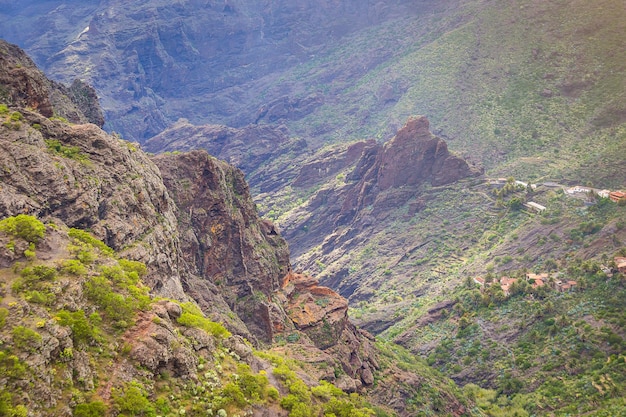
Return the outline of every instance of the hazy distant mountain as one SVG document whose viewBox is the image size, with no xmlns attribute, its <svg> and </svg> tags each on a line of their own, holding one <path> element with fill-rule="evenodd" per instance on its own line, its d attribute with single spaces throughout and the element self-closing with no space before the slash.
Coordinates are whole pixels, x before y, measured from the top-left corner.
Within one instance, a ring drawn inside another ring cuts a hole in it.
<svg viewBox="0 0 626 417">
<path fill-rule="evenodd" d="M 324 52 L 350 34 L 391 19 L 422 12 L 438 5 L 437 1 L 409 0 L 395 0 L 386 2 L 285 0 L 260 2 L 247 0 L 223 1 L 172 1 L 128 2 L 116 0 L 95 1 L 30 1 L 7 5 L 1 12 L 0 36 L 23 46 L 52 78 L 64 81 L 80 78 L 92 84 L 99 91 L 108 119 L 108 127 L 132 138 L 142 140 L 158 133 L 171 122 L 180 117 L 187 117 L 194 121 L 221 121 L 235 126 L 254 122 L 261 78 L 267 77 L 266 83 L 277 77 L 280 72 L 306 62 Z"/>
</svg>

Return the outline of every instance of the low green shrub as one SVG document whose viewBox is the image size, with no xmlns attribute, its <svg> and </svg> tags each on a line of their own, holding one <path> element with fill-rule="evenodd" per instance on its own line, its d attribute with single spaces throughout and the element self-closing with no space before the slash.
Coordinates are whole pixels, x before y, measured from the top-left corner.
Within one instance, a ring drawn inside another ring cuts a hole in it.
<svg viewBox="0 0 626 417">
<path fill-rule="evenodd" d="M 72 338 L 75 345 L 88 344 L 98 339 L 100 331 L 98 326 L 100 325 L 101 319 L 98 313 L 94 312 L 87 318 L 83 310 L 72 312 L 66 310 L 62 310 L 57 313 L 55 318 L 60 325 L 70 327 L 72 331 Z"/>
<path fill-rule="evenodd" d="M 195 304 L 188 302 L 181 305 L 183 311 L 181 315 L 176 321 L 183 326 L 199 328 L 218 338 L 227 338 L 231 336 L 231 333 L 219 323 L 214 322 L 204 317 L 202 312 Z"/>
<path fill-rule="evenodd" d="M 117 411 L 122 415 L 131 417 L 132 416 L 152 417 L 156 416 L 156 411 L 140 383 L 135 382 L 131 382 L 122 389 L 113 391 L 113 402 Z"/>
<path fill-rule="evenodd" d="M 30 351 L 35 351 L 41 346 L 42 340 L 42 336 L 35 331 L 27 327 L 21 326 L 17 326 L 12 329 L 13 344 L 19 349 Z"/>
<path fill-rule="evenodd" d="M 100 240 L 96 238 L 88 232 L 80 229 L 71 228 L 68 233 L 69 236 L 79 242 L 81 242 L 98 249 L 104 254 L 107 255 L 112 256 L 114 253 L 113 249 L 109 247 L 104 243 Z"/>
<path fill-rule="evenodd" d="M 81 151 L 79 147 L 75 146 L 70 146 L 64 145 L 58 140 L 53 139 L 45 140 L 48 150 L 52 153 L 63 157 L 81 162 L 85 162 L 90 159 Z"/>
<path fill-rule="evenodd" d="M 126 327 L 130 324 L 135 313 L 138 307 L 135 301 L 130 297 L 126 297 L 119 293 L 113 291 L 111 283 L 108 279 L 103 276 L 93 276 L 85 284 L 85 293 L 88 298 L 99 306 L 104 312 L 106 318 L 119 323 L 119 327 Z"/>
<path fill-rule="evenodd" d="M 21 238 L 30 243 L 37 243 L 44 238 L 46 229 L 44 224 L 33 216 L 22 214 L 1 220 L 0 222 L 0 231 L 4 232 L 15 237 Z"/>
<path fill-rule="evenodd" d="M 103 417 L 106 415 L 107 409 L 106 405 L 100 401 L 94 401 L 92 402 L 79 404 L 74 408 L 73 415 L 75 417 Z"/>
<path fill-rule="evenodd" d="M 67 274 L 78 276 L 82 276 L 87 274 L 87 269 L 80 260 L 64 260 L 61 264 L 61 272 Z"/>
<path fill-rule="evenodd" d="M 53 293 L 35 290 L 25 292 L 25 299 L 29 302 L 37 304 L 47 305 L 51 305 L 56 300 L 56 296 Z"/>
<path fill-rule="evenodd" d="M 0 351 L 0 374 L 10 379 L 18 379 L 22 377 L 25 373 L 27 369 L 27 365 L 20 361 L 18 357 L 15 355 L 10 354 L 4 351 Z"/>
<path fill-rule="evenodd" d="M 31 267 L 26 267 L 20 271 L 20 278 L 14 281 L 12 288 L 14 292 L 19 293 L 23 291 L 39 291 L 47 294 L 51 294 L 51 288 L 52 284 L 56 278 L 57 272 L 55 268 L 50 267 L 43 265 L 38 265 Z"/>
<path fill-rule="evenodd" d="M 27 417 L 28 411 L 26 407 L 22 405 L 14 405 L 14 401 L 13 396 L 10 392 L 2 390 L 0 393 L 0 416 L 15 417 Z"/>
</svg>

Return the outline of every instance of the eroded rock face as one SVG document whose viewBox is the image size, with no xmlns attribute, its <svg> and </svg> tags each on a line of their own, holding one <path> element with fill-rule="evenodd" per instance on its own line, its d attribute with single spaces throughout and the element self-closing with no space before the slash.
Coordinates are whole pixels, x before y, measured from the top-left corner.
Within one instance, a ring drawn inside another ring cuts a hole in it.
<svg viewBox="0 0 626 417">
<path fill-rule="evenodd" d="M 285 277 L 281 291 L 285 298 L 287 314 L 294 323 L 297 329 L 305 332 L 319 349 L 325 349 L 335 345 L 346 327 L 348 318 L 347 314 L 348 306 L 348 301 L 329 288 L 319 286 L 317 279 L 306 275 L 290 273 Z"/>
<path fill-rule="evenodd" d="M 0 40 L 0 88 L 0 102 L 34 109 L 42 115 L 48 117 L 55 115 L 63 117 L 74 123 L 94 123 L 101 127 L 104 123 L 103 115 L 98 103 L 98 99 L 93 88 L 77 80 L 70 88 L 46 78 L 33 62 L 19 47 Z"/>
<path fill-rule="evenodd" d="M 210 156 L 204 151 L 195 151 L 185 154 L 156 156 L 153 160 L 160 168 L 164 182 L 179 208 L 178 223 L 181 234 L 181 250 L 184 261 L 193 268 L 194 275 L 218 288 L 230 306 L 246 324 L 253 335 L 266 342 L 270 342 L 273 337 L 273 321 L 284 322 L 285 318 L 280 309 L 272 300 L 273 293 L 280 288 L 281 279 L 289 270 L 289 254 L 287 244 L 279 235 L 271 223 L 263 221 L 258 217 L 242 172 L 235 168 Z M 193 283 L 188 280 L 184 284 L 189 288 L 196 287 L 202 283 Z"/>
<path fill-rule="evenodd" d="M 477 174 L 463 159 L 449 152 L 445 141 L 437 137 L 430 132 L 428 119 L 423 116 L 411 117 L 392 140 L 385 144 L 376 162 L 379 166 L 377 182 L 381 192 L 391 187 L 412 186 L 427 182 L 434 186 L 439 186 L 448 184 L 463 178 Z"/>
<path fill-rule="evenodd" d="M 379 368 L 373 336 L 356 328 L 348 319 L 348 301 L 329 288 L 318 285 L 318 280 L 308 275 L 290 272 L 284 279 L 278 298 L 282 303 L 289 318 L 293 322 L 295 329 L 304 333 L 321 352 L 317 352 L 312 347 L 308 347 L 307 353 L 298 358 L 303 361 L 314 363 L 320 360 L 320 356 L 329 363 L 336 362 L 345 374 L 337 380 L 334 374 L 320 376 L 320 378 L 331 380 L 341 388 L 348 392 L 354 392 L 374 383 L 373 372 Z"/>
<path fill-rule="evenodd" d="M 73 125 L 47 119 L 40 114 L 20 108 L 23 119 L 19 127 L 0 126 L 0 217 L 26 213 L 43 218 L 58 218 L 70 227 L 92 230 L 96 236 L 113 248 L 124 252 L 127 256 L 146 263 L 149 269 L 148 284 L 157 291 L 174 298 L 184 297 L 178 277 L 180 273 L 177 257 L 177 239 L 175 205 L 169 196 L 157 168 L 144 153 L 137 150 L 131 145 L 107 134 L 93 124 Z"/>
<path fill-rule="evenodd" d="M 369 204 L 382 205 L 380 212 L 385 213 L 385 208 L 400 207 L 415 194 L 415 188 L 425 184 L 436 186 L 446 185 L 467 177 L 481 175 L 481 171 L 470 167 L 466 161 L 448 151 L 445 141 L 430 133 L 428 120 L 424 115 L 410 118 L 402 129 L 388 142 L 383 145 L 370 145 L 364 152 L 350 178 L 356 181 L 347 191 L 337 223 L 344 224 L 350 222 L 358 213 L 362 207 Z M 394 191 L 384 199 L 378 199 L 379 195 L 389 190 Z M 414 188 L 408 192 L 403 192 L 402 188 Z"/>
</svg>

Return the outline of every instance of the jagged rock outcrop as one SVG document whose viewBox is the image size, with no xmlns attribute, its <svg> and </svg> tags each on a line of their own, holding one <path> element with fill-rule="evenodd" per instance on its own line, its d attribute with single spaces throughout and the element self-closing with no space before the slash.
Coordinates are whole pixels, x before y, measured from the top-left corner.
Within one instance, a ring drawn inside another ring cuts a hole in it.
<svg viewBox="0 0 626 417">
<path fill-rule="evenodd" d="M 382 226 L 391 214 L 405 206 L 407 213 L 412 214 L 422 209 L 426 205 L 421 196 L 423 186 L 440 187 L 467 178 L 481 175 L 482 170 L 469 165 L 465 160 L 449 152 L 445 142 L 430 132 L 428 119 L 423 116 L 411 117 L 402 129 L 387 143 L 379 144 L 374 141 L 359 142 L 347 147 L 326 151 L 303 166 L 299 175 L 294 183 L 309 186 L 327 183 L 304 204 L 294 210 L 280 223 L 283 234 L 290 243 L 294 257 L 299 259 L 298 266 L 308 271 L 313 270 L 320 258 L 330 256 L 334 259 L 366 242 L 369 235 Z M 338 271 L 323 279 L 322 283 L 338 290 L 343 296 L 350 297 L 363 283 L 349 276 L 349 270 Z M 332 182 L 328 180 L 337 172 L 342 172 L 346 180 Z M 315 254 L 310 251 L 317 247 Z"/>
<path fill-rule="evenodd" d="M 349 392 L 354 392 L 365 386 L 370 386 L 374 383 L 373 375 L 375 371 L 379 369 L 373 337 L 366 332 L 356 328 L 348 319 L 348 301 L 329 288 L 318 285 L 318 280 L 310 276 L 290 272 L 284 279 L 278 298 L 285 307 L 286 312 L 297 330 L 302 331 L 324 355 L 329 362 L 338 362 L 345 375 L 339 379 L 334 375 L 326 375 L 322 377 L 334 382 L 343 389 Z M 315 354 L 313 350 L 309 350 L 309 355 L 303 355 L 300 359 L 304 361 L 314 362 L 319 360 L 319 353 Z"/>
<path fill-rule="evenodd" d="M 358 142 L 347 146 L 344 148 L 327 150 L 316 156 L 315 158 L 304 163 L 299 167 L 299 171 L 293 182 L 294 187 L 304 188 L 313 186 L 336 175 L 340 171 L 352 165 L 361 159 L 365 149 L 375 144 L 374 140 Z"/>
<path fill-rule="evenodd" d="M 77 80 L 69 88 L 61 84 L 49 80 L 35 65 L 31 59 L 18 47 L 0 39 L 0 100 L 0 101 L 18 106 L 32 108 L 46 117 L 57 116 L 63 117 L 74 123 L 83 123 L 90 122 L 102 127 L 104 123 L 104 117 L 99 105 L 95 90 L 91 87 Z"/>
<path fill-rule="evenodd" d="M 318 286 L 318 280 L 312 277 L 299 274 L 289 273 L 284 280 L 281 293 L 284 297 L 287 312 L 297 329 L 306 333 L 320 350 L 336 345 L 349 319 L 347 318 L 348 301 L 329 288 Z"/>
<path fill-rule="evenodd" d="M 300 288 L 298 303 L 314 303 L 320 300 L 336 300 L 339 308 L 321 308 L 307 324 L 285 304 L 283 284 L 285 277 L 291 277 L 288 246 L 273 225 L 260 219 L 241 171 L 201 151 L 159 155 L 151 159 L 134 145 L 108 134 L 91 124 L 71 124 L 58 120 L 50 120 L 39 113 L 11 104 L 10 111 L 20 115 L 21 121 L 0 126 L 0 217 L 26 213 L 73 227 L 90 230 L 112 248 L 148 266 L 147 284 L 158 294 L 183 300 L 190 296 L 215 320 L 225 322 L 234 331 L 251 339 L 270 344 L 276 336 L 307 329 L 316 347 L 324 349 L 337 345 L 342 334 L 348 329 L 347 302 L 331 290 L 312 286 Z M 322 331 L 322 324 L 330 323 L 332 328 L 329 338 Z M 49 90 L 41 90 L 42 103 L 49 97 Z M 163 361 L 147 358 L 146 367 Z M 356 340 L 358 332 L 351 328 L 351 338 Z"/>
<path fill-rule="evenodd" d="M 178 222 L 182 257 L 186 264 L 195 267 L 190 278 L 183 278 L 183 288 L 207 311 L 216 314 L 219 307 L 207 294 L 208 287 L 222 295 L 229 307 L 246 324 L 246 328 L 237 330 L 250 339 L 268 343 L 302 331 L 300 342 L 313 351 L 317 349 L 324 351 L 330 361 L 336 361 L 346 374 L 341 383 L 351 392 L 373 383 L 372 375 L 377 368 L 374 348 L 371 341 L 348 322 L 347 301 L 329 288 L 319 286 L 314 278 L 292 273 L 289 267 L 289 252 L 286 243 L 271 223 L 259 219 L 241 171 L 208 155 L 205 151 L 193 151 L 188 153 L 159 155 L 152 159 L 160 168 L 165 183 L 179 210 Z"/>
<path fill-rule="evenodd" d="M 364 206 L 371 204 L 379 205 L 381 214 L 386 208 L 402 206 L 414 193 L 394 192 L 391 204 L 388 195 L 383 199 L 377 199 L 379 195 L 391 189 L 418 187 L 425 183 L 434 186 L 446 185 L 464 178 L 482 174 L 480 170 L 474 169 L 463 159 L 449 152 L 445 142 L 430 132 L 428 119 L 423 116 L 410 117 L 403 128 L 399 130 L 395 137 L 383 145 L 370 144 L 363 153 L 349 179 L 355 182 L 346 193 L 337 224 L 349 223 Z"/>
<path fill-rule="evenodd" d="M 265 342 L 272 342 L 274 333 L 273 323 L 287 320 L 280 307 L 272 301 L 273 294 L 280 288 L 280 281 L 289 272 L 289 253 L 287 245 L 271 223 L 261 220 L 258 216 L 242 172 L 236 168 L 210 156 L 204 151 L 194 151 L 189 153 L 160 155 L 153 159 L 162 172 L 164 182 L 177 205 L 182 257 L 193 270 L 194 275 L 216 286 L 231 308 L 246 324 L 253 336 Z M 201 283 L 186 279 L 182 282 L 188 291 Z M 202 294 L 191 292 L 195 299 L 202 300 Z M 209 310 L 213 310 L 213 306 L 205 305 Z"/>
</svg>

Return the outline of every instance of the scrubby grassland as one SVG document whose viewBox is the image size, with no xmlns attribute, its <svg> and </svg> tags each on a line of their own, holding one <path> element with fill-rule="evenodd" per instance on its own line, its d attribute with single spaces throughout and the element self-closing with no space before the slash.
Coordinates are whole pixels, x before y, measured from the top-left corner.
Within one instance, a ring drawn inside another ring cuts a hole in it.
<svg viewBox="0 0 626 417">
<path fill-rule="evenodd" d="M 565 196 L 561 191 L 536 192 L 532 198 L 551 208 L 543 216 L 512 209 L 507 205 L 519 192 L 505 197 L 500 209 L 492 206 L 494 216 L 479 222 L 473 220 L 467 234 L 462 233 L 462 217 L 456 217 L 452 204 L 446 209 L 433 205 L 435 212 L 444 214 L 443 229 L 438 238 L 440 248 L 450 247 L 442 257 L 424 252 L 414 263 L 416 269 L 424 265 L 430 266 L 421 273 L 427 280 L 416 279 L 416 284 L 389 271 L 378 290 L 376 302 L 355 304 L 351 315 L 367 322 L 379 319 L 380 315 L 396 314 L 395 323 L 381 335 L 421 355 L 432 365 L 465 386 L 466 394 L 475 398 L 488 415 L 585 415 L 621 415 L 626 409 L 623 399 L 626 392 L 624 352 L 626 348 L 626 281 L 621 273 L 608 277 L 602 269 L 611 267 L 613 256 L 625 254 L 625 207 L 603 199 L 588 208 L 579 200 Z M 562 294 L 547 286 L 534 290 L 525 281 L 525 272 L 558 274 L 558 279 L 578 281 L 575 291 Z M 507 299 L 497 285 L 482 291 L 472 278 L 481 276 L 496 280 L 504 275 L 518 278 L 522 284 L 514 287 L 512 296 Z M 427 313 L 435 302 L 449 300 L 453 303 L 436 315 Z M 415 288 L 415 292 L 406 292 L 404 288 Z"/>
<path fill-rule="evenodd" d="M 592 411 L 598 415 L 622 415 L 625 411 L 626 379 L 625 336 L 626 281 L 620 273 L 608 278 L 596 262 L 571 261 L 567 269 L 566 278 L 577 280 L 579 288 L 572 293 L 560 293 L 551 289 L 532 290 L 529 286 L 520 286 L 510 298 L 506 299 L 495 291 L 480 291 L 475 283 L 469 282 L 451 295 L 458 302 L 445 313 L 442 319 L 428 326 L 413 329 L 400 337 L 402 343 L 422 352 L 430 364 L 451 376 L 465 387 L 466 393 L 478 399 L 489 415 L 502 415 L 497 410 L 512 407 L 518 410 L 518 415 L 582 415 Z M 490 388 L 482 391 L 478 386 Z"/>
<path fill-rule="evenodd" d="M 288 72 L 267 87 L 268 93 L 289 86 L 295 95 L 321 93 L 328 97 L 322 106 L 302 119 L 288 122 L 295 134 L 319 143 L 334 143 L 366 138 L 388 139 L 414 114 L 427 114 L 434 130 L 448 141 L 451 149 L 484 164 L 489 172 L 537 179 L 550 177 L 574 179 L 612 186 L 623 185 L 612 173 L 626 170 L 620 150 L 626 146 L 625 122 L 626 74 L 626 11 L 618 0 L 536 2 L 527 0 L 506 2 L 464 1 L 444 11 L 391 22 L 353 35 L 328 53 Z"/>
<path fill-rule="evenodd" d="M 220 324 L 207 319 L 196 305 L 152 298 L 141 280 L 147 269 L 143 263 L 117 257 L 114 251 L 85 231 L 46 224 L 31 216 L 21 215 L 0 220 L 0 241 L 3 261 L 12 260 L 10 266 L 0 269 L 0 332 L 3 342 L 0 346 L 0 416 L 48 415 L 69 412 L 76 416 L 124 415 L 128 416 L 215 415 L 222 417 L 250 415 L 256 407 L 291 416 L 389 416 L 383 409 L 375 410 L 358 394 L 348 395 L 327 382 L 310 388 L 294 371 L 300 368 L 297 362 L 270 357 L 274 365 L 262 358 L 268 356 L 260 351 L 255 359 L 240 357 L 241 348 L 229 348 L 232 335 Z M 151 368 L 150 356 L 162 347 L 177 359 L 175 365 Z M 145 343 L 153 343 L 152 352 L 141 353 Z M 174 319 L 163 310 L 163 305 L 176 312 Z"/>
</svg>

